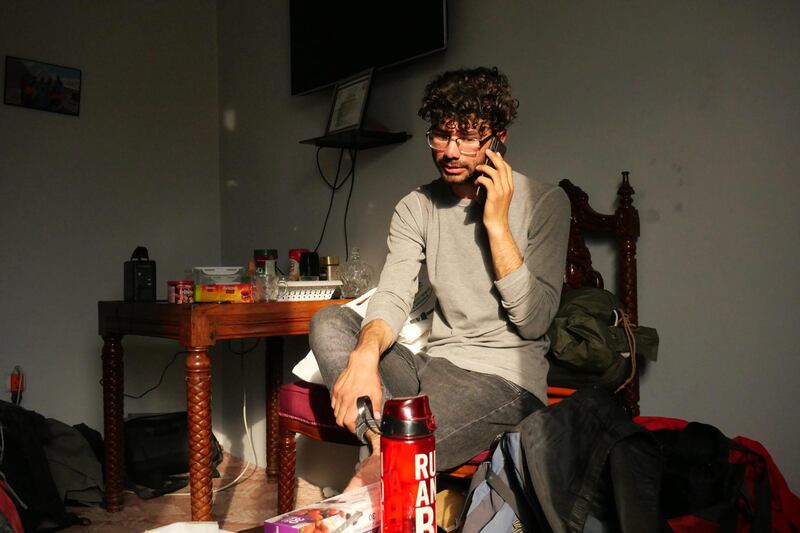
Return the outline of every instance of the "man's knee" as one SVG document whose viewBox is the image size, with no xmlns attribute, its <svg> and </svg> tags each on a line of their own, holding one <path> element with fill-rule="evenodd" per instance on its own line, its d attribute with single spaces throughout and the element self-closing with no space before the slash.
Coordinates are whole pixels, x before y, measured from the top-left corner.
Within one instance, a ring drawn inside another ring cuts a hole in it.
<svg viewBox="0 0 800 533">
<path fill-rule="evenodd" d="M 322 348 L 326 346 L 335 339 L 339 338 L 348 331 L 357 331 L 360 324 L 358 324 L 358 315 L 351 310 L 341 305 L 333 305 L 322 309 L 314 314 L 310 323 L 309 330 L 309 342 L 312 350 L 316 352 L 318 348 Z M 352 315 L 356 315 L 355 320 Z"/>
<path fill-rule="evenodd" d="M 316 312 L 313 316 L 310 323 L 310 334 L 322 334 L 327 331 L 341 329 L 344 324 L 347 320 L 345 309 L 343 305 L 333 305 L 324 308 Z"/>
</svg>

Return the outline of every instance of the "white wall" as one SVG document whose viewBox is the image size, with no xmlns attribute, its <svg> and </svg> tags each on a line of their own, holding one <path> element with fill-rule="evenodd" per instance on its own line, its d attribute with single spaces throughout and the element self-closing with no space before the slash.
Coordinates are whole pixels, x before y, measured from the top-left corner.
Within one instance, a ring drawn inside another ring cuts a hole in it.
<svg viewBox="0 0 800 533">
<path fill-rule="evenodd" d="M 101 341 L 97 333 L 97 300 L 122 299 L 123 264 L 137 245 L 145 245 L 157 263 L 158 297 L 166 298 L 166 280 L 182 276 L 183 268 L 201 264 L 218 264 L 220 257 L 219 151 L 218 147 L 216 14 L 214 1 L 180 1 L 28 2 L 24 0 L 0 1 L 0 56 L 18 56 L 82 69 L 81 116 L 75 117 L 0 104 L 0 254 L 0 372 L 4 377 L 18 363 L 29 378 L 23 406 L 71 424 L 84 422 L 102 432 Z M 161 370 L 180 346 L 172 342 L 129 338 L 123 343 L 127 352 L 126 389 L 135 394 L 157 383 Z M 166 375 L 165 385 L 140 401 L 127 400 L 127 411 L 184 410 L 183 357 L 179 356 Z"/>
<path fill-rule="evenodd" d="M 661 337 L 660 358 L 642 382 L 642 413 L 710 422 L 730 436 L 741 434 L 759 440 L 770 450 L 795 491 L 800 490 L 800 450 L 796 420 L 800 420 L 795 381 L 800 374 L 799 335 L 792 312 L 799 299 L 795 276 L 799 245 L 797 212 L 800 127 L 800 37 L 796 31 L 800 7 L 795 1 L 751 2 L 507 2 L 494 8 L 476 0 L 450 1 L 451 38 L 448 52 L 377 74 L 369 112 L 390 128 L 414 134 L 408 143 L 360 152 L 349 221 L 350 243 L 360 245 L 368 261 L 380 267 L 385 251 L 385 233 L 393 204 L 411 188 L 435 176 L 423 138 L 426 126 L 415 114 L 424 83 L 442 68 L 496 64 L 508 74 L 521 103 L 519 119 L 510 132 L 508 158 L 514 167 L 552 182 L 568 177 L 587 191 L 598 209 L 611 210 L 620 171 L 629 169 L 643 223 L 639 259 L 640 322 L 657 328 Z M 284 263 L 288 248 L 316 245 L 329 195 L 315 168 L 315 149 L 297 141 L 323 133 L 331 91 L 290 97 L 286 3 L 219 3 L 221 113 L 236 117 L 235 125 L 222 131 L 222 260 L 240 263 L 257 246 L 277 247 Z M 339 192 L 320 253 L 345 255 L 342 222 L 347 190 Z M 336 152 L 323 151 L 323 167 L 332 174 Z M 300 342 L 295 357 L 305 350 Z"/>
</svg>

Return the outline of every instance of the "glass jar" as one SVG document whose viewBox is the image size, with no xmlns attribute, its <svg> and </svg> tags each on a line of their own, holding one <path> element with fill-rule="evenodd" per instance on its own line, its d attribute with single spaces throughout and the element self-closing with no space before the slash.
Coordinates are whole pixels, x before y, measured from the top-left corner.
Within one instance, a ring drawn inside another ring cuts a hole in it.
<svg viewBox="0 0 800 533">
<path fill-rule="evenodd" d="M 276 259 L 266 259 L 264 262 L 264 273 L 257 271 L 253 278 L 253 293 L 255 302 L 265 302 L 278 300 L 278 278 L 276 264 Z"/>
<path fill-rule="evenodd" d="M 361 259 L 358 247 L 353 247 L 350 254 L 350 259 L 339 269 L 339 275 L 342 282 L 342 296 L 346 298 L 355 298 L 361 296 L 374 286 L 374 272 L 372 267 Z"/>
</svg>

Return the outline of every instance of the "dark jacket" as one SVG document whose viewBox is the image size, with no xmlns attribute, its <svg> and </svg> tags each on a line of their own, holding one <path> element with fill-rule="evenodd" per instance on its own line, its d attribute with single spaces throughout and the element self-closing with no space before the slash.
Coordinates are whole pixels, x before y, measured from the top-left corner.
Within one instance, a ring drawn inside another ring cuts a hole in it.
<svg viewBox="0 0 800 533">
<path fill-rule="evenodd" d="M 594 387 L 579 390 L 570 397 L 557 404 L 531 414 L 518 426 L 527 467 L 537 500 L 553 532 L 583 532 L 590 515 L 598 519 L 611 531 L 634 532 L 657 532 L 663 528 L 659 516 L 659 492 L 662 463 L 657 443 L 649 432 L 629 419 L 622 407 L 604 387 Z"/>
</svg>

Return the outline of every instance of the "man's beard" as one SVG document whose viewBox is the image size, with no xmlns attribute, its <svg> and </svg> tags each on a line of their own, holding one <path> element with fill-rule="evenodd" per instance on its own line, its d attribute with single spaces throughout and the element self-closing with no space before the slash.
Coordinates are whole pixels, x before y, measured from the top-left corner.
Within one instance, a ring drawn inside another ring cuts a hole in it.
<svg viewBox="0 0 800 533">
<path fill-rule="evenodd" d="M 482 174 L 474 168 L 466 177 L 462 177 L 447 173 L 445 170 L 446 164 L 439 165 L 441 178 L 442 177 L 443 181 L 453 184 L 465 184 L 472 183 Z M 461 165 L 449 166 L 449 168 L 456 168 L 460 170 L 465 170 L 469 171 L 469 167 Z"/>
</svg>

